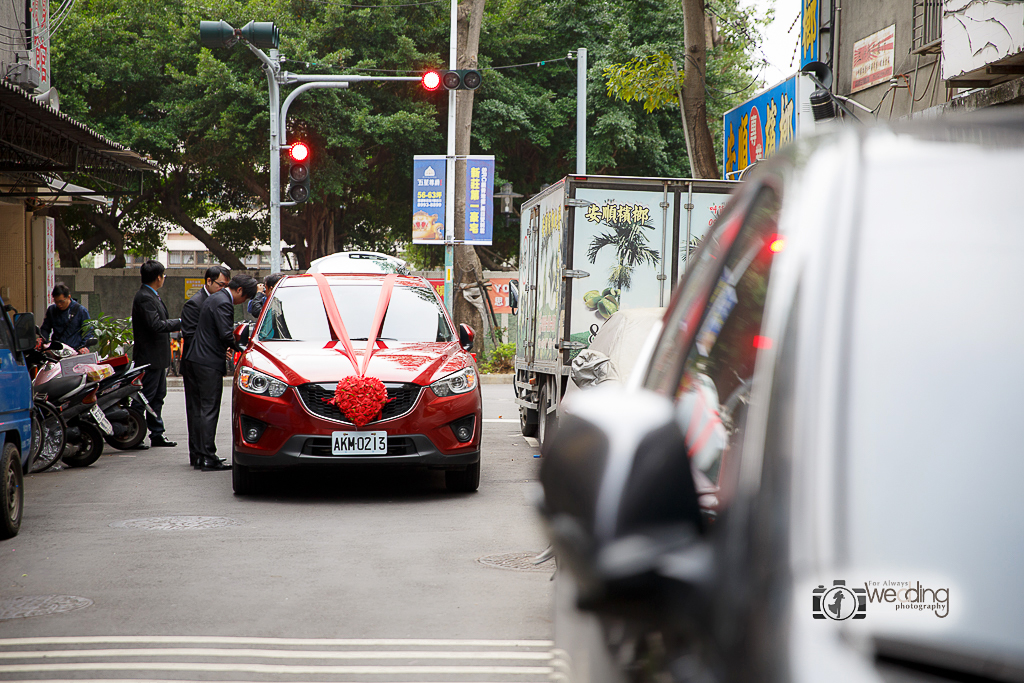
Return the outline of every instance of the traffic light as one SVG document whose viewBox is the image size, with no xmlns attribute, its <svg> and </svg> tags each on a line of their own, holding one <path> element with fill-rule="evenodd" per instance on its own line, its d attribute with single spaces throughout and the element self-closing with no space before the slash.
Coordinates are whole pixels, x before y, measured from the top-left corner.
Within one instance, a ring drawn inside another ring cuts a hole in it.
<svg viewBox="0 0 1024 683">
<path fill-rule="evenodd" d="M 274 22 L 260 22 L 250 21 L 245 26 L 240 29 L 239 33 L 242 39 L 259 48 L 276 49 L 279 47 L 280 39 L 280 29 L 276 26 Z"/>
<path fill-rule="evenodd" d="M 234 28 L 225 21 L 200 21 L 200 38 L 202 45 L 209 48 L 230 47 L 237 41 Z"/>
<path fill-rule="evenodd" d="M 439 72 L 431 70 L 425 73 L 422 78 L 422 86 L 428 91 L 435 91 L 441 86 L 441 76 Z"/>
<path fill-rule="evenodd" d="M 250 21 L 242 28 L 236 31 L 232 26 L 225 21 L 200 21 L 200 38 L 202 45 L 209 48 L 230 47 L 240 38 L 254 46 L 260 48 L 275 49 L 279 47 L 280 39 L 280 29 L 272 22 L 260 22 Z"/>
<path fill-rule="evenodd" d="M 422 81 L 424 88 L 429 91 L 434 91 L 442 86 L 447 90 L 475 90 L 481 85 L 482 79 L 481 73 L 477 70 L 457 70 L 429 71 L 423 75 Z"/>
<path fill-rule="evenodd" d="M 289 170 L 289 176 L 290 182 L 288 190 L 288 195 L 291 200 L 297 203 L 301 203 L 308 200 L 310 193 L 310 151 L 308 145 L 303 142 L 294 142 L 289 149 L 289 155 L 291 163 Z"/>
</svg>

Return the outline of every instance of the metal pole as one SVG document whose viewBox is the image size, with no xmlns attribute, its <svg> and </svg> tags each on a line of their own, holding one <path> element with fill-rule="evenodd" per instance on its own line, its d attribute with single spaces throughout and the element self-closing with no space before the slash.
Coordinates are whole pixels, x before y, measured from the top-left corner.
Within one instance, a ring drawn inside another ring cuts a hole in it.
<svg viewBox="0 0 1024 683">
<path fill-rule="evenodd" d="M 281 137 L 279 133 L 278 117 L 280 96 L 279 85 L 277 81 L 277 69 L 279 62 L 277 49 L 272 49 L 270 55 L 273 65 L 266 65 L 270 98 L 269 106 L 270 112 L 270 181 L 269 186 L 271 227 L 270 225 L 271 274 L 281 273 L 281 230 L 280 157 Z"/>
<path fill-rule="evenodd" d="M 659 307 L 665 307 L 664 297 L 666 279 L 666 266 L 667 234 L 668 231 L 667 222 L 669 204 L 668 199 L 668 182 L 663 183 L 663 197 L 659 207 L 662 208 L 662 231 L 660 272 L 658 276 L 659 284 Z"/>
<path fill-rule="evenodd" d="M 454 245 L 455 234 L 454 229 L 455 203 L 455 172 L 456 102 L 456 91 L 450 89 L 448 105 L 448 130 L 445 190 L 445 271 L 444 304 L 449 313 L 453 315 L 453 289 Z M 457 32 L 458 4 L 457 0 L 452 0 L 450 15 L 450 43 L 449 68 L 453 70 L 457 69 Z"/>
<path fill-rule="evenodd" d="M 689 254 L 692 231 L 693 197 L 693 184 L 689 182 L 688 189 L 686 228 L 686 242 L 683 248 L 683 252 L 685 255 L 685 259 L 683 265 L 682 273 L 685 274 L 688 269 L 689 263 Z"/>
<path fill-rule="evenodd" d="M 576 117 L 577 149 L 576 174 L 581 175 L 586 175 L 586 138 L 587 132 L 586 128 L 587 106 L 587 48 L 577 48 L 577 113 Z"/>
</svg>

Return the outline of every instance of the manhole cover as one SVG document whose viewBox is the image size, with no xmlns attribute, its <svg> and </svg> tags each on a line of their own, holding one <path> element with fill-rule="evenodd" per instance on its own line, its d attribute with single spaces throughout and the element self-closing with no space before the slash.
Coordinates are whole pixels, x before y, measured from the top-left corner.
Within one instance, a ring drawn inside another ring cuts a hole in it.
<svg viewBox="0 0 1024 683">
<path fill-rule="evenodd" d="M 226 517 L 206 516 L 179 516 L 172 516 L 135 519 L 116 522 L 109 525 L 115 528 L 125 528 L 151 530 L 179 530 L 206 529 L 230 526 L 240 524 L 235 520 Z"/>
<path fill-rule="evenodd" d="M 554 561 L 548 561 L 541 564 L 534 564 L 535 558 L 541 553 L 537 552 L 511 552 L 484 556 L 477 559 L 478 562 L 486 566 L 495 568 L 519 571 L 542 572 L 551 572 L 554 568 Z"/>
<path fill-rule="evenodd" d="M 93 601 L 82 597 L 62 595 L 45 595 L 41 596 L 20 596 L 8 598 L 0 598 L 0 620 L 40 616 L 71 611 L 77 609 L 91 606 Z"/>
</svg>

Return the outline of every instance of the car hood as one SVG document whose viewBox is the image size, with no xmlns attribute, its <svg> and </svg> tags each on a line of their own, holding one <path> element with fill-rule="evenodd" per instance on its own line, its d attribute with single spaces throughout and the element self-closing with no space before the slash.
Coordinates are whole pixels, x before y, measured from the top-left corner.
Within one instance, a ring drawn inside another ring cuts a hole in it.
<svg viewBox="0 0 1024 683">
<path fill-rule="evenodd" d="M 336 382 L 357 372 L 344 354 L 342 342 L 267 341 L 254 343 L 246 353 L 248 363 L 256 369 L 282 378 L 293 385 L 311 382 Z M 436 379 L 473 364 L 473 358 L 455 342 L 406 342 L 378 341 L 366 374 L 386 382 L 399 382 L 426 385 Z M 361 364 L 366 342 L 353 342 L 356 361 Z"/>
</svg>

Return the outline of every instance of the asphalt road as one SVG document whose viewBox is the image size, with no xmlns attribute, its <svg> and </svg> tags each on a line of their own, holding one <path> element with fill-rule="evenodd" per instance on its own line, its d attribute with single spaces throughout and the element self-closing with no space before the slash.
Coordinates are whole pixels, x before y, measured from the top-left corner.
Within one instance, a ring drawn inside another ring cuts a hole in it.
<svg viewBox="0 0 1024 683">
<path fill-rule="evenodd" d="M 448 494 L 441 472 L 341 472 L 287 476 L 273 495 L 235 498 L 228 472 L 199 472 L 188 467 L 182 391 L 170 388 L 164 411 L 169 436 L 179 447 L 126 453 L 111 449 L 92 467 L 37 474 L 26 477 L 26 508 L 20 535 L 0 545 L 0 680 L 83 679 L 211 680 L 546 681 L 559 664 L 551 656 L 552 567 L 535 568 L 527 559 L 545 546 L 530 500 L 539 461 L 532 456 L 539 451 L 520 435 L 511 385 L 484 385 L 484 447 L 480 490 L 473 494 Z M 226 389 L 218 437 L 221 456 L 229 456 L 230 389 Z"/>
</svg>

